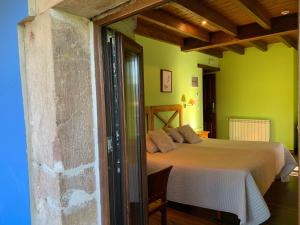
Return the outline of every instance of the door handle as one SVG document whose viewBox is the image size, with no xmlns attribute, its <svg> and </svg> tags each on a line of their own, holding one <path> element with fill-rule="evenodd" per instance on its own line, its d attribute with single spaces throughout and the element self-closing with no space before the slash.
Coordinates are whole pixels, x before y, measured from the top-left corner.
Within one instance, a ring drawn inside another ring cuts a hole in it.
<svg viewBox="0 0 300 225">
<path fill-rule="evenodd" d="M 212 113 L 215 113 L 215 102 L 212 102 Z"/>
</svg>

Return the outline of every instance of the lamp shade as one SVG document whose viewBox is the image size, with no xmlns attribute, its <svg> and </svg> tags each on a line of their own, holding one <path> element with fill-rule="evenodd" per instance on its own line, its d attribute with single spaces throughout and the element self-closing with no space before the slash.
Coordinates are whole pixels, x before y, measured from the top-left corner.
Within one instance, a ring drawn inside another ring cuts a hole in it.
<svg viewBox="0 0 300 225">
<path fill-rule="evenodd" d="M 195 105 L 196 103 L 196 99 L 192 98 L 190 98 L 188 102 L 189 105 Z"/>
</svg>

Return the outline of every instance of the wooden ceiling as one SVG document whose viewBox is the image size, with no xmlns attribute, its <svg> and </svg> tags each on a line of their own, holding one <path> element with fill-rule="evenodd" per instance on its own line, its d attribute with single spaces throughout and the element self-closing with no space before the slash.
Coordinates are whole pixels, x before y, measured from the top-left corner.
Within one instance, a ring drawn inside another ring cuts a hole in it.
<svg viewBox="0 0 300 225">
<path fill-rule="evenodd" d="M 245 48 L 253 46 L 263 51 L 267 51 L 269 43 L 282 42 L 288 46 L 297 49 L 298 37 L 298 0 L 175 0 L 167 4 L 158 8 L 147 11 L 139 15 L 137 25 L 135 32 L 140 35 L 163 41 L 180 46 L 183 51 L 199 51 L 222 58 L 224 51 L 233 51 L 239 54 L 244 54 Z M 288 15 L 283 15 L 285 11 Z"/>
</svg>

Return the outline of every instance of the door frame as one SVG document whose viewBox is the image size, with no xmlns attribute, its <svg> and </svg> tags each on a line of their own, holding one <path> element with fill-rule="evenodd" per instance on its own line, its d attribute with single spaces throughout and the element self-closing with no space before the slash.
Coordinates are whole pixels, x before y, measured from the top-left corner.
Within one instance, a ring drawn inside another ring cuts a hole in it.
<svg viewBox="0 0 300 225">
<path fill-rule="evenodd" d="M 93 21 L 94 48 L 95 66 L 95 75 L 97 107 L 97 112 L 98 124 L 101 124 L 101 132 L 100 130 L 100 126 L 98 126 L 99 159 L 100 165 L 99 169 L 100 183 L 101 209 L 101 223 L 107 225 L 114 225 L 110 223 L 109 191 L 108 172 L 107 138 L 106 127 L 105 97 L 104 84 L 104 64 L 102 56 L 103 56 L 102 37 L 101 28 L 113 23 L 127 18 L 141 13 L 150 9 L 153 9 L 170 1 L 168 0 L 153 0 L 139 1 L 139 0 L 134 4 L 123 7 L 120 11 L 99 19 Z M 147 224 L 148 218 L 144 218 L 145 224 Z M 145 187 L 147 182 L 143 182 Z M 147 198 L 146 192 L 144 198 Z M 146 209 L 147 205 L 145 204 L 144 208 Z"/>
<path fill-rule="evenodd" d="M 216 73 L 220 71 L 220 68 L 218 67 L 211 66 L 203 64 L 198 64 L 198 68 L 202 69 L 202 81 L 203 83 L 204 76 L 211 75 L 209 74 L 214 74 L 215 76 L 215 87 L 216 85 L 216 75 L 217 75 Z M 216 137 L 217 135 L 217 120 L 215 117 L 215 121 Z M 202 85 L 203 101 L 204 103 L 204 89 Z M 203 112 L 203 130 L 204 128 L 204 110 Z M 216 106 L 216 99 L 215 100 L 215 108 Z M 216 98 L 216 96 L 214 97 Z M 216 91 L 216 88 L 215 89 Z"/>
<path fill-rule="evenodd" d="M 209 137 L 214 138 L 218 137 L 217 136 L 217 128 L 216 111 L 215 112 L 216 105 L 216 101 L 217 103 L 216 96 L 216 74 L 215 72 L 211 72 L 207 73 L 204 72 L 202 76 L 202 84 L 203 102 L 203 129 L 206 131 L 210 131 L 209 136 Z M 205 128 L 205 122 L 204 118 L 206 113 L 205 112 L 204 102 L 206 101 L 205 99 L 205 95 L 204 91 L 205 91 L 204 85 L 204 81 L 205 77 L 209 77 L 207 76 L 214 76 L 215 91 L 214 95 L 214 107 L 213 105 L 214 110 L 213 110 L 215 115 L 214 122 L 214 127 L 215 131 L 213 132 Z"/>
</svg>

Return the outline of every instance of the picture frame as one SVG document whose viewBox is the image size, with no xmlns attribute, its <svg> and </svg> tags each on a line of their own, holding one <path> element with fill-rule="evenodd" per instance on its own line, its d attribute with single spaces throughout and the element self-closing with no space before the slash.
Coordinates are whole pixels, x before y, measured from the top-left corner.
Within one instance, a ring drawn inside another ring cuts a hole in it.
<svg viewBox="0 0 300 225">
<path fill-rule="evenodd" d="M 161 85 L 161 92 L 167 93 L 171 93 L 172 91 L 172 71 L 163 69 L 161 69 L 161 77 L 160 81 Z"/>
<path fill-rule="evenodd" d="M 198 83 L 198 76 L 194 76 L 193 78 L 192 76 L 192 87 L 198 87 L 199 86 Z"/>
</svg>

